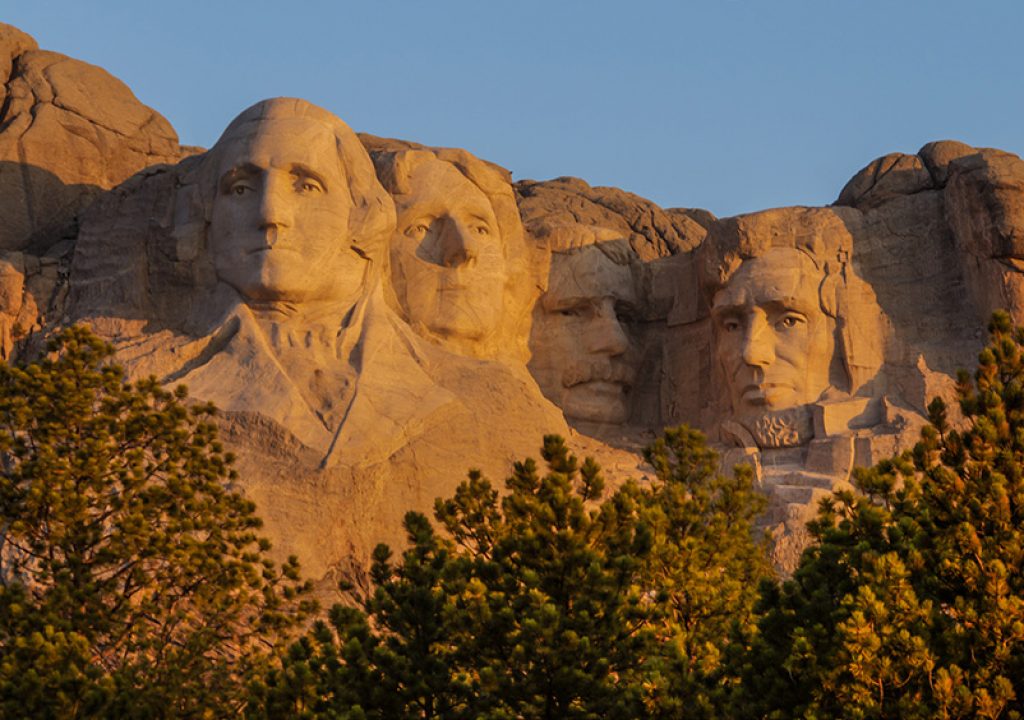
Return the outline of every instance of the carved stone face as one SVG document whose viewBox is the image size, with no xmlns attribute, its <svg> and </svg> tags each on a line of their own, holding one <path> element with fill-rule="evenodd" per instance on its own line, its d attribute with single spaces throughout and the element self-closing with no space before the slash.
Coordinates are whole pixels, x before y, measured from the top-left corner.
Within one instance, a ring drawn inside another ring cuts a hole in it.
<svg viewBox="0 0 1024 720">
<path fill-rule="evenodd" d="M 716 328 L 717 356 L 725 372 L 730 391 L 734 413 L 742 418 L 802 405 L 817 400 L 829 386 L 829 372 L 834 350 L 834 323 L 821 308 L 819 289 L 824 276 L 804 253 L 791 248 L 774 248 L 764 255 L 744 262 L 725 287 L 714 296 L 712 312 Z"/>
<path fill-rule="evenodd" d="M 208 237 L 215 270 L 220 279 L 237 289 L 246 300 L 258 302 L 299 302 L 340 299 L 351 295 L 361 284 L 366 262 L 349 247 L 347 226 L 352 203 L 332 132 L 325 126 L 307 118 L 276 118 L 248 125 L 235 136 L 221 140 L 229 144 L 223 151 Z"/>
<path fill-rule="evenodd" d="M 627 421 L 629 414 L 628 396 L 635 377 L 636 352 L 626 322 L 636 312 L 637 296 L 630 268 L 616 263 L 596 246 L 591 245 L 578 252 L 553 254 L 548 291 L 541 299 L 535 312 L 531 341 L 532 357 L 529 367 L 544 395 L 561 408 L 568 419 L 617 424 Z"/>
<path fill-rule="evenodd" d="M 507 274 L 503 243 L 495 213 L 487 196 L 451 164 L 431 159 L 415 168 L 409 178 L 410 193 L 395 196 L 398 219 L 397 231 L 391 246 L 391 258 L 396 292 L 412 323 L 421 324 L 440 337 L 475 342 L 486 337 L 497 327 L 501 315 Z"/>
</svg>

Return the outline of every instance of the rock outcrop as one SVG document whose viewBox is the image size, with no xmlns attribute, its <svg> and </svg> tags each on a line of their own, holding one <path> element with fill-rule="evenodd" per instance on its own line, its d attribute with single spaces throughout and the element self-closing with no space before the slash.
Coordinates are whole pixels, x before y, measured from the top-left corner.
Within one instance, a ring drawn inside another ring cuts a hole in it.
<svg viewBox="0 0 1024 720">
<path fill-rule="evenodd" d="M 78 217 L 98 196 L 145 168 L 162 163 L 175 163 L 194 149 L 182 148 L 171 125 L 160 114 L 138 101 L 127 86 L 99 67 L 39 48 L 35 40 L 11 26 L 0 24 L 0 189 L 0 257 L 4 304 L 0 316 L 0 356 L 9 357 L 14 341 L 40 326 L 54 298 L 59 277 L 66 272 L 70 249 L 78 233 Z"/>
<path fill-rule="evenodd" d="M 37 48 L 32 38 L 0 25 L 0 71 L 6 79 L 0 116 L 0 203 L 8 221 L 0 231 L 0 357 L 32 350 L 22 339 L 70 322 L 86 322 L 112 342 L 129 373 L 189 385 L 195 397 L 221 406 L 224 439 L 237 454 L 241 487 L 256 501 L 280 556 L 296 553 L 326 594 L 340 576 L 358 576 L 376 542 L 402 543 L 401 517 L 410 508 L 429 513 L 435 497 L 449 495 L 471 466 L 501 480 L 511 460 L 534 453 L 544 433 L 560 432 L 580 454 L 596 456 L 612 482 L 645 474 L 638 450 L 665 426 L 686 422 L 706 430 L 722 452 L 724 468 L 748 462 L 770 502 L 762 523 L 775 537 L 775 561 L 783 571 L 794 568 L 818 499 L 849 484 L 853 466 L 871 464 L 915 441 L 930 397 L 952 395 L 957 368 L 973 366 L 990 312 L 1005 307 L 1024 325 L 1024 162 L 1009 153 L 945 141 L 879 158 L 854 175 L 832 206 L 780 208 L 720 219 L 701 209 L 664 209 L 636 195 L 570 178 L 512 182 L 511 172 L 461 150 L 355 134 L 332 113 L 295 98 L 267 100 L 240 114 L 209 153 L 181 147 L 169 123 L 101 69 Z"/>
</svg>

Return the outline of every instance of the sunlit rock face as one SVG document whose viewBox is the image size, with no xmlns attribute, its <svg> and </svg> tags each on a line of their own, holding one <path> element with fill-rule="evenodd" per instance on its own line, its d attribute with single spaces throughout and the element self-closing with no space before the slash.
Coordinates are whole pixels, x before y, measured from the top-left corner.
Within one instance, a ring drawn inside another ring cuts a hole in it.
<svg viewBox="0 0 1024 720">
<path fill-rule="evenodd" d="M 434 497 L 451 493 L 472 464 L 500 479 L 513 458 L 531 454 L 544 432 L 568 433 L 560 412 L 544 398 L 524 366 L 468 357 L 418 335 L 385 300 L 390 244 L 395 233 L 395 208 L 359 138 L 335 115 L 299 99 L 273 99 L 256 104 L 236 118 L 209 152 L 137 181 L 86 218 L 72 269 L 70 315 L 88 321 L 116 344 L 119 358 L 134 376 L 154 374 L 168 384 L 185 383 L 196 399 L 213 401 L 225 412 L 224 429 L 238 456 L 242 487 L 258 502 L 281 555 L 298 553 L 314 578 L 359 568 L 379 540 L 401 543 L 400 519 L 410 508 L 428 512 Z M 137 221 L 142 209 L 156 206 L 160 223 Z M 112 254 L 121 256 L 116 266 L 105 262 Z"/>
<path fill-rule="evenodd" d="M 581 426 L 622 425 L 631 418 L 631 392 L 637 375 L 638 353 L 635 324 L 639 315 L 640 291 L 638 284 L 639 259 L 626 242 L 619 239 L 599 240 L 600 232 L 576 233 L 581 242 L 553 246 L 547 290 L 535 307 L 531 341 L 532 356 L 529 367 L 545 395 L 562 409 L 568 421 Z"/>
<path fill-rule="evenodd" d="M 501 483 L 512 460 L 535 454 L 545 432 L 565 434 L 579 454 L 596 456 L 612 484 L 648 473 L 637 451 L 664 427 L 685 422 L 705 430 L 721 452 L 723 470 L 747 462 L 770 503 L 761 523 L 775 537 L 775 563 L 785 572 L 795 566 L 818 500 L 849 482 L 853 466 L 872 464 L 915 441 L 931 397 L 952 397 L 956 369 L 974 365 L 989 313 L 1004 306 L 1024 325 L 1024 163 L 1012 154 L 945 141 L 879 158 L 854 175 L 832 206 L 781 208 L 721 219 L 696 208 L 664 208 L 631 193 L 570 177 L 512 182 L 512 173 L 466 151 L 355 134 L 330 111 L 298 99 L 268 99 L 240 113 L 209 152 L 180 146 L 170 125 L 101 69 L 37 49 L 33 39 L 0 25 L 0 71 L 6 78 L 0 122 L 0 202 L 8 222 L 0 231 L 0 357 L 30 357 L 52 329 L 84 321 L 115 345 L 118 359 L 134 378 L 152 374 L 169 386 L 186 383 L 195 399 L 217 403 L 224 440 L 238 457 L 239 486 L 256 502 L 280 558 L 295 553 L 326 596 L 340 577 L 357 578 L 378 541 L 402 545 L 401 518 L 408 509 L 430 513 L 435 497 L 450 495 L 472 466 Z"/>
<path fill-rule="evenodd" d="M 419 335 L 451 351 L 469 357 L 494 359 L 521 366 L 526 360 L 530 310 L 538 295 L 545 256 L 524 234 L 508 172 L 459 149 L 408 148 L 380 141 L 370 145 L 379 177 L 396 204 L 397 222 L 390 244 L 390 278 L 399 311 Z"/>
<path fill-rule="evenodd" d="M 39 47 L 35 40 L 12 26 L 0 23 L 0 218 L 0 358 L 10 358 L 18 343 L 43 330 L 53 303 L 60 303 L 61 284 L 77 232 L 79 215 L 104 192 L 146 167 L 161 163 L 173 163 L 194 151 L 180 146 L 173 128 L 160 114 L 138 101 L 127 86 L 99 67 Z"/>
</svg>

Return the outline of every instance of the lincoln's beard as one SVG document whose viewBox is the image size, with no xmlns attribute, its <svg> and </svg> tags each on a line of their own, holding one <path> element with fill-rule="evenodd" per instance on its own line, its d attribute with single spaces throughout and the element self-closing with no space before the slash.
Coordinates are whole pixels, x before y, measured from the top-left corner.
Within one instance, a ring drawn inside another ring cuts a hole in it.
<svg viewBox="0 0 1024 720">
<path fill-rule="evenodd" d="M 750 433 L 759 449 L 767 449 L 795 447 L 808 443 L 813 437 L 813 426 L 811 410 L 807 404 L 779 410 L 769 411 L 739 419 L 740 424 Z"/>
</svg>

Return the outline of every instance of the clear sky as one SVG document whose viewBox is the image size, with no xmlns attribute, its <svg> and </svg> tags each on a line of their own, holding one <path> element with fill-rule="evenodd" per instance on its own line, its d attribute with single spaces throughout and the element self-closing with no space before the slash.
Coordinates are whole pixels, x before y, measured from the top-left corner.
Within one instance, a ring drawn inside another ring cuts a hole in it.
<svg viewBox="0 0 1024 720">
<path fill-rule="evenodd" d="M 1024 153 L 1024 3 L 1019 0 L 709 0 L 664 2 L 585 0 L 292 0 L 164 0 L 0 0 L 0 18 L 33 35 L 44 49 L 55 50 L 105 67 L 173 123 L 183 143 L 210 146 L 233 116 L 257 100 L 278 95 L 302 96 L 335 112 L 357 130 L 438 145 L 460 146 L 509 168 L 517 179 L 576 175 L 594 184 L 620 186 L 667 206 L 703 207 L 723 216 L 775 206 L 830 203 L 853 174 L 876 156 L 895 151 L 914 152 L 928 141 L 947 138 Z"/>
</svg>

